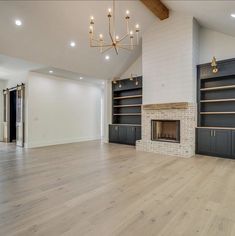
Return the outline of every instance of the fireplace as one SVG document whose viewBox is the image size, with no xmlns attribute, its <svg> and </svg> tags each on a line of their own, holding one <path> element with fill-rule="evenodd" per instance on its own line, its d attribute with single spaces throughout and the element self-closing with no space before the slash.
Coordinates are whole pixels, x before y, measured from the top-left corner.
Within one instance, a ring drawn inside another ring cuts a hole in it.
<svg viewBox="0 0 235 236">
<path fill-rule="evenodd" d="M 180 120 L 151 120 L 151 137 L 152 141 L 158 141 L 169 142 L 180 143 Z"/>
</svg>

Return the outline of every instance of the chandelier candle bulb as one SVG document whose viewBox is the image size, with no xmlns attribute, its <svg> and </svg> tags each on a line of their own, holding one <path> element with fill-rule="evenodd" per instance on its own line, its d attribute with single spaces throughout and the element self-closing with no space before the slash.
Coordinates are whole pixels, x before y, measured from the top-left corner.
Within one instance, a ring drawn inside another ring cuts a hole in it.
<svg viewBox="0 0 235 236">
<path fill-rule="evenodd" d="M 92 43 L 93 35 L 93 27 L 94 26 L 90 25 L 89 30 L 89 34 L 90 38 L 89 36 L 90 40 L 90 45 Z"/>
<path fill-rule="evenodd" d="M 110 7 L 108 10 L 108 17 L 111 18 L 112 16 L 111 11 L 112 13 L 112 9 Z"/>
<path fill-rule="evenodd" d="M 135 29 L 136 27 L 136 32 L 139 32 L 140 27 L 139 24 L 136 24 Z"/>
<path fill-rule="evenodd" d="M 90 23 L 91 25 L 94 24 L 94 17 L 92 15 L 90 18 Z"/>
<path fill-rule="evenodd" d="M 136 27 L 136 34 L 137 44 L 139 44 L 139 33 L 140 29 L 139 24 L 136 24 L 135 29 Z"/>
</svg>

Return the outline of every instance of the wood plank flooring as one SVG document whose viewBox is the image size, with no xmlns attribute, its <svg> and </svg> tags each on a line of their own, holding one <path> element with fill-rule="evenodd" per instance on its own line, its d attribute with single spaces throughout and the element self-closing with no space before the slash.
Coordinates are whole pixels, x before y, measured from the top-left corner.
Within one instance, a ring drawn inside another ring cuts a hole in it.
<svg viewBox="0 0 235 236">
<path fill-rule="evenodd" d="M 27 150 L 16 148 L 12 145 L 0 144 L 0 236 L 7 236 L 39 236 L 81 236 L 85 235 L 106 236 L 120 235 L 147 236 L 192 236 L 196 235 L 205 236 L 235 236 L 235 160 L 199 156 L 189 159 L 171 157 L 149 153 L 138 152 L 132 147 L 113 144 L 103 144 L 98 141 L 87 142 Z"/>
</svg>

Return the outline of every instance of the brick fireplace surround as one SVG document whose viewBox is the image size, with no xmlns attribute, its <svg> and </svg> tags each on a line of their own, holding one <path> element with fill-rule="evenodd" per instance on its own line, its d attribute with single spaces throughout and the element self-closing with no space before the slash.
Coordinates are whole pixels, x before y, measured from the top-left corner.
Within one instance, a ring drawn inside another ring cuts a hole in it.
<svg viewBox="0 0 235 236">
<path fill-rule="evenodd" d="M 142 139 L 137 141 L 136 146 L 137 150 L 142 151 L 152 152 L 162 154 L 183 157 L 191 157 L 195 155 L 195 132 L 197 112 L 197 108 L 196 104 L 190 103 L 166 103 L 164 104 L 159 104 L 143 105 L 142 110 Z M 180 143 L 176 143 L 156 141 L 151 141 L 151 120 L 180 120 Z"/>
</svg>

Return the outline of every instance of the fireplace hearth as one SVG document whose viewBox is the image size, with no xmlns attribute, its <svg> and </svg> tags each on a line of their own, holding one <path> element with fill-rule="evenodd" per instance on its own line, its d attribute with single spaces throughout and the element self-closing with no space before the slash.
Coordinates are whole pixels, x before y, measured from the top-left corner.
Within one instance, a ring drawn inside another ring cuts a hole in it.
<svg viewBox="0 0 235 236">
<path fill-rule="evenodd" d="M 151 137 L 152 141 L 172 142 L 176 143 L 180 143 L 180 121 L 178 120 L 151 120 Z"/>
</svg>

